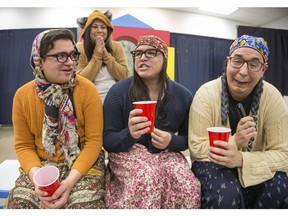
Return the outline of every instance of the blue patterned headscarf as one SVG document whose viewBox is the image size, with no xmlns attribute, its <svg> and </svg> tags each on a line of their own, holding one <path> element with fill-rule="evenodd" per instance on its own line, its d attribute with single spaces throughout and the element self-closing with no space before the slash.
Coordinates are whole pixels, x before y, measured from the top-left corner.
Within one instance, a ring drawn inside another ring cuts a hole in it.
<svg viewBox="0 0 288 216">
<path fill-rule="evenodd" d="M 262 37 L 258 37 L 246 35 L 242 35 L 242 36 L 236 39 L 235 40 L 230 47 L 230 50 L 229 55 L 231 55 L 234 50 L 241 47 L 249 47 L 254 49 L 260 53 L 263 57 L 265 62 L 269 61 L 268 60 L 269 54 L 269 49 L 266 41 Z"/>
</svg>

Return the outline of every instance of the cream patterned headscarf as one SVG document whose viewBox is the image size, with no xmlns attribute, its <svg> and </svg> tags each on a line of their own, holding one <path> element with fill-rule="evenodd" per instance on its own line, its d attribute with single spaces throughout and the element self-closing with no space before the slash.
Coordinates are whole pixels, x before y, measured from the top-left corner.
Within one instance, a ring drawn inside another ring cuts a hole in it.
<svg viewBox="0 0 288 216">
<path fill-rule="evenodd" d="M 45 114 L 43 122 L 42 135 L 42 140 L 43 146 L 49 157 L 50 160 L 56 153 L 55 145 L 56 141 L 60 141 L 60 146 L 65 156 L 65 162 L 70 168 L 80 152 L 78 145 L 79 139 L 79 135 L 77 119 L 74 115 L 74 108 L 69 96 L 69 90 L 71 95 L 71 97 L 74 88 L 77 83 L 75 77 L 77 72 L 75 71 L 69 82 L 62 84 L 51 83 L 47 81 L 43 73 L 40 62 L 40 48 L 41 42 L 47 33 L 54 31 L 60 31 L 56 29 L 43 31 L 35 37 L 32 47 L 30 62 L 35 76 L 36 86 L 36 90 L 40 98 L 44 100 L 45 106 Z"/>
</svg>

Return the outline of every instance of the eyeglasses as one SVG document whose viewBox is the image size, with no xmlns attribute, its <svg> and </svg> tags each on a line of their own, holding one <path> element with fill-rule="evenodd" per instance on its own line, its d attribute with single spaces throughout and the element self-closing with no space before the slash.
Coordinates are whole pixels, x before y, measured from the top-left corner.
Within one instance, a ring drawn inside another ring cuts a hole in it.
<svg viewBox="0 0 288 216">
<path fill-rule="evenodd" d="M 152 58 L 156 57 L 157 53 L 161 50 L 155 49 L 148 49 L 144 51 L 140 50 L 136 50 L 129 52 L 132 54 L 133 58 L 137 59 L 142 57 L 143 53 L 147 58 Z"/>
<path fill-rule="evenodd" d="M 258 60 L 254 60 L 246 61 L 242 58 L 241 57 L 237 57 L 233 56 L 235 57 L 228 57 L 226 58 L 230 59 L 231 66 L 238 69 L 242 67 L 245 64 L 243 63 L 247 63 L 247 66 L 250 71 L 255 72 L 259 72 L 260 70 L 263 66 L 264 65 L 268 63 L 263 63 Z"/>
<path fill-rule="evenodd" d="M 73 50 L 70 54 L 63 52 L 58 53 L 54 54 L 48 54 L 43 56 L 46 57 L 52 57 L 56 58 L 59 63 L 63 63 L 67 62 L 69 56 L 72 61 L 78 61 L 80 56 L 80 52 L 74 51 Z"/>
</svg>

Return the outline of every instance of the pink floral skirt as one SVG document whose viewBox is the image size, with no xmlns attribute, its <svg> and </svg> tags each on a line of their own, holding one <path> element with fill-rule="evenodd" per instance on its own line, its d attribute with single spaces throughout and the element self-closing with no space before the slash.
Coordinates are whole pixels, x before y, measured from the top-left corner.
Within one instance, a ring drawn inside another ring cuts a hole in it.
<svg viewBox="0 0 288 216">
<path fill-rule="evenodd" d="M 146 147 L 140 144 L 136 144 L 127 151 L 129 152 L 113 153 L 109 153 L 109 158 L 108 169 L 106 175 L 105 188 L 106 192 L 105 196 L 106 208 L 122 208 L 153 209 L 182 209 L 200 208 L 200 183 L 192 172 L 186 159 L 180 152 L 164 151 L 157 154 L 153 154 L 149 153 Z"/>
</svg>

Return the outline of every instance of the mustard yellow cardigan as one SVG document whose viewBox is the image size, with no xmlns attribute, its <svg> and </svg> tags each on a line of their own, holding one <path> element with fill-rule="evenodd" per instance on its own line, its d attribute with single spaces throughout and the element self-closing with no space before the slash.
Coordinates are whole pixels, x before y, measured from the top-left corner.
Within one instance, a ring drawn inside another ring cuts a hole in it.
<svg viewBox="0 0 288 216">
<path fill-rule="evenodd" d="M 19 88 L 16 92 L 14 97 L 12 117 L 15 141 L 14 146 L 19 162 L 26 173 L 28 173 L 31 168 L 36 166 L 41 167 L 41 160 L 46 160 L 48 156 L 43 149 L 42 140 L 42 129 L 44 114 L 44 101 L 38 97 L 35 87 L 35 80 L 33 80 Z M 101 101 L 98 93 L 94 85 L 87 79 L 77 75 L 76 79 L 79 83 L 74 87 L 73 98 L 79 127 L 81 148 L 81 152 L 71 168 L 78 170 L 83 175 L 93 166 L 99 155 L 103 145 L 102 132 L 103 134 L 103 110 Z M 56 143 L 56 149 L 57 155 L 53 157 L 53 161 L 59 162 L 64 160 L 64 155 L 58 143 Z"/>
</svg>

